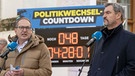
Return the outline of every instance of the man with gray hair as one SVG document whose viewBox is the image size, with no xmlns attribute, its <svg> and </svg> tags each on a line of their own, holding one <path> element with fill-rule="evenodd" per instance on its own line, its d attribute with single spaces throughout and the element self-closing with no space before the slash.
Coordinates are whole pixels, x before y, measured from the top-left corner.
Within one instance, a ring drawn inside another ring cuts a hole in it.
<svg viewBox="0 0 135 76">
<path fill-rule="evenodd" d="M 2 51 L 7 44 L 7 40 L 3 38 L 0 38 L 0 55 Z"/>
<path fill-rule="evenodd" d="M 107 3 L 105 6 L 104 13 L 103 15 L 105 28 L 104 28 L 101 30 L 102 34 L 102 38 L 98 41 L 95 44 L 94 49 L 91 60 L 89 72 L 88 70 L 88 76 L 135 76 L 135 34 L 132 33 L 127 31 L 124 29 L 123 28 L 124 10 L 121 5 L 120 5 L 116 3 Z"/>
</svg>

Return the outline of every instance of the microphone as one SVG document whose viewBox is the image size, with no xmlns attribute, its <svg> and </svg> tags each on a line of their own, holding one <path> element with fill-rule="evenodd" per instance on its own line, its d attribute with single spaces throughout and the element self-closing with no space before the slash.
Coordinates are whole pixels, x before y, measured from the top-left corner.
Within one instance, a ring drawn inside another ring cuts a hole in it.
<svg viewBox="0 0 135 76">
<path fill-rule="evenodd" d="M 102 32 L 100 31 L 96 31 L 96 32 L 92 34 L 92 37 L 86 44 L 87 47 L 92 45 L 96 40 L 100 40 L 102 37 Z"/>
<path fill-rule="evenodd" d="M 16 49 L 17 45 L 17 43 L 13 41 L 14 42 L 12 42 L 7 45 L 7 49 L 4 53 L 0 55 L 1 58 L 5 58 L 3 57 L 7 56 L 8 53 L 14 51 Z"/>
</svg>

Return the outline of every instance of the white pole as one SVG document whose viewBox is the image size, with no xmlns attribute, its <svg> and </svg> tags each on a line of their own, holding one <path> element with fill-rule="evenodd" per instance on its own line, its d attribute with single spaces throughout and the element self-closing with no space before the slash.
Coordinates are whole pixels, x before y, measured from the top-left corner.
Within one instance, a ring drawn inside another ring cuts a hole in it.
<svg viewBox="0 0 135 76">
<path fill-rule="evenodd" d="M 90 0 L 90 5 L 96 5 L 96 0 Z"/>
<path fill-rule="evenodd" d="M 117 0 L 108 0 L 108 3 L 117 3 Z"/>
</svg>

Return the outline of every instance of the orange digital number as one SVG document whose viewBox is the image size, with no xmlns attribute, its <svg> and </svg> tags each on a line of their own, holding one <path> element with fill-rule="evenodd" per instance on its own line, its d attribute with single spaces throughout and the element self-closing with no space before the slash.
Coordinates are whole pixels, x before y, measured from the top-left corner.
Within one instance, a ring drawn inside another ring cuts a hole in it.
<svg viewBox="0 0 135 76">
<path fill-rule="evenodd" d="M 73 32 L 69 33 L 58 33 L 58 43 L 59 45 L 70 44 L 78 44 L 78 33 L 76 32 Z"/>
<path fill-rule="evenodd" d="M 88 52 L 88 58 L 90 58 L 90 47 L 87 48 Z"/>
<path fill-rule="evenodd" d="M 74 58 L 75 56 L 75 54 L 74 49 L 75 51 L 74 47 L 70 46 L 72 47 L 69 47 L 68 54 L 68 58 Z"/>
<path fill-rule="evenodd" d="M 68 44 L 72 44 L 72 33 L 64 33 L 65 37 L 64 36 L 64 41 Z"/>
<path fill-rule="evenodd" d="M 67 58 L 68 48 L 69 47 L 62 47 L 63 49 L 62 54 L 62 58 L 65 59 Z"/>
<path fill-rule="evenodd" d="M 50 52 L 50 59 L 53 59 L 54 58 L 53 49 L 52 47 L 48 47 L 48 49 Z"/>
<path fill-rule="evenodd" d="M 76 55 L 77 58 L 82 58 L 83 56 L 83 47 L 82 46 L 78 46 L 77 48 Z"/>
<path fill-rule="evenodd" d="M 78 44 L 78 33 L 77 32 L 73 32 L 72 35 L 72 44 Z"/>
<path fill-rule="evenodd" d="M 65 44 L 65 38 L 64 33 L 59 33 L 58 36 L 58 44 L 62 45 Z"/>
<path fill-rule="evenodd" d="M 64 47 L 48 47 L 48 48 L 50 52 L 50 58 L 52 59 L 56 58 L 55 59 L 63 58 L 61 59 L 67 59 L 70 58 L 68 59 L 79 58 L 83 58 L 85 54 L 84 53 L 84 48 L 86 47 L 80 46 L 74 46 L 76 47 L 72 46 L 68 46 L 70 47 L 62 46 Z M 87 54 L 89 59 L 90 55 L 89 53 L 90 49 L 89 46 L 88 48 L 86 48 L 87 50 L 86 54 L 87 52 L 86 56 Z"/>
<path fill-rule="evenodd" d="M 59 59 L 61 56 L 61 49 L 59 48 L 56 49 L 55 47 L 53 52 L 55 56 L 56 54 Z"/>
</svg>

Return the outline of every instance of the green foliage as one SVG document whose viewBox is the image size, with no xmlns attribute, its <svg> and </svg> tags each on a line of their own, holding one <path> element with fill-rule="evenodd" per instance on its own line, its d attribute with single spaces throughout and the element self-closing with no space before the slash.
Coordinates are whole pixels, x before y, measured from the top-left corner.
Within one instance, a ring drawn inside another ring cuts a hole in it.
<svg viewBox="0 0 135 76">
<path fill-rule="evenodd" d="M 15 25 L 15 22 L 17 17 L 12 17 L 14 18 L 9 18 L 1 20 L 0 23 L 0 31 L 6 31 L 13 30 Z"/>
</svg>

